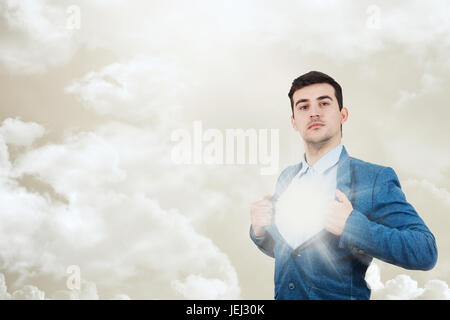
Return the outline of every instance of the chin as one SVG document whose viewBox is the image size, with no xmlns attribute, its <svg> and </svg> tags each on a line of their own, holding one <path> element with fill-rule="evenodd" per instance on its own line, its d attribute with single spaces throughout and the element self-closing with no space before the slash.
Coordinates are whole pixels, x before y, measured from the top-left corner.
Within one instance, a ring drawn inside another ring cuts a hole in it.
<svg viewBox="0 0 450 320">
<path fill-rule="evenodd" d="M 330 136 L 314 137 L 309 137 L 311 136 L 304 138 L 304 141 L 311 144 L 321 144 L 326 142 L 330 140 L 331 138 Z"/>
</svg>

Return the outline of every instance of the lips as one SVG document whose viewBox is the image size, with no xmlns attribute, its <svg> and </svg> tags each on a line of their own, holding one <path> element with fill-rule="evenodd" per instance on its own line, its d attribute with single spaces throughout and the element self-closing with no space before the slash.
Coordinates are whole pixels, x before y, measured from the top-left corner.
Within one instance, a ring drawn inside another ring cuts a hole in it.
<svg viewBox="0 0 450 320">
<path fill-rule="evenodd" d="M 309 126 L 309 128 L 313 128 L 322 126 L 325 124 L 319 123 L 313 123 L 313 124 Z"/>
</svg>

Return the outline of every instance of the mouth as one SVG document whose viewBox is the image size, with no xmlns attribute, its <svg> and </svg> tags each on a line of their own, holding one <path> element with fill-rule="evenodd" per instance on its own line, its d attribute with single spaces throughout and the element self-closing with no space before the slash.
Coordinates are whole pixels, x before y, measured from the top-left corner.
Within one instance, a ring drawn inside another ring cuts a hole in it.
<svg viewBox="0 0 450 320">
<path fill-rule="evenodd" d="M 312 124 L 310 127 L 309 125 L 309 129 L 312 129 L 324 126 L 324 124 L 320 123 L 316 123 Z"/>
</svg>

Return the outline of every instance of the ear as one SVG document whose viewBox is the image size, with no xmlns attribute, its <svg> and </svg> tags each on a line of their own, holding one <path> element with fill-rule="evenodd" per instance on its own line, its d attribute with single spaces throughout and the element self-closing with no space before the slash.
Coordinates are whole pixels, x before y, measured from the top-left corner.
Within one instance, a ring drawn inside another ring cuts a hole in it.
<svg viewBox="0 0 450 320">
<path fill-rule="evenodd" d="M 349 113 L 348 114 L 348 109 L 345 107 L 344 106 L 340 112 L 341 114 L 341 124 L 342 124 L 347 121 Z"/>
<path fill-rule="evenodd" d="M 296 128 L 295 120 L 293 115 L 291 115 L 291 124 L 294 130 L 297 131 L 298 131 L 297 126 Z"/>
</svg>

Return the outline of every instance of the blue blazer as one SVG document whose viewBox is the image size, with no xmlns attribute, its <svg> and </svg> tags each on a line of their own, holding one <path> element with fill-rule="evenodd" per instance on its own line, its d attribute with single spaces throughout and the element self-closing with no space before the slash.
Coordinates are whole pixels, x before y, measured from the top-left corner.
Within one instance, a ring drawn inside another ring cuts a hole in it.
<svg viewBox="0 0 450 320">
<path fill-rule="evenodd" d="M 369 163 L 349 156 L 344 146 L 338 163 L 337 176 L 337 188 L 347 195 L 353 206 L 353 210 L 349 216 L 341 236 L 337 236 L 324 229 L 313 237 L 296 248 L 291 248 L 279 232 L 274 222 L 265 228 L 267 232 L 263 237 L 256 238 L 250 225 L 250 237 L 261 251 L 275 259 L 274 281 L 275 285 L 275 299 L 370 299 L 370 291 L 364 279 L 366 271 L 373 257 L 406 269 L 431 270 L 437 262 L 437 250 L 435 238 L 411 204 L 407 202 L 396 174 L 392 168 Z M 301 162 L 283 169 L 278 179 L 275 192 L 270 200 L 274 204 L 301 168 Z M 276 220 L 276 211 L 273 216 Z"/>
</svg>

